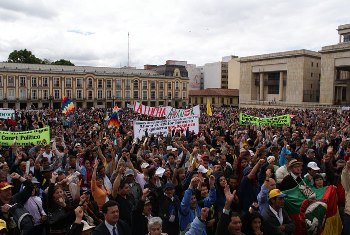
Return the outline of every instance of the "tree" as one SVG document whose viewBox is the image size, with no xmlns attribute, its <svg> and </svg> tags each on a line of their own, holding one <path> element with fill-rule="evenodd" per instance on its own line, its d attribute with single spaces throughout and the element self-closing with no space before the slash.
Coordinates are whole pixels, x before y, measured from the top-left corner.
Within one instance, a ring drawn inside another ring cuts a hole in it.
<svg viewBox="0 0 350 235">
<path fill-rule="evenodd" d="M 33 55 L 31 51 L 29 51 L 26 49 L 22 50 L 18 50 L 20 51 L 15 50 L 9 54 L 8 61 L 8 62 L 13 63 L 20 63 L 37 64 L 41 64 L 42 62 L 42 60 Z"/>
<path fill-rule="evenodd" d="M 50 64 L 57 65 L 63 65 L 74 66 L 74 64 L 68 60 L 63 59 L 59 59 L 61 60 L 58 60 L 54 62 L 53 62 Z"/>
</svg>

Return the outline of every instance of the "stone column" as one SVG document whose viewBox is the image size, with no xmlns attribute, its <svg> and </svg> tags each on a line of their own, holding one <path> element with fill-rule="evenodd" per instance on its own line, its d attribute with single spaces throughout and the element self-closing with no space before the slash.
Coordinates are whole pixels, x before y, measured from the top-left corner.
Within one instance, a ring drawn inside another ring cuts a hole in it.
<svg viewBox="0 0 350 235">
<path fill-rule="evenodd" d="M 280 71 L 280 75 L 279 86 L 279 101 L 283 101 L 283 71 Z"/>
<path fill-rule="evenodd" d="M 260 95 L 259 99 L 260 98 L 259 100 L 264 100 L 264 78 L 263 73 L 260 73 Z"/>
</svg>

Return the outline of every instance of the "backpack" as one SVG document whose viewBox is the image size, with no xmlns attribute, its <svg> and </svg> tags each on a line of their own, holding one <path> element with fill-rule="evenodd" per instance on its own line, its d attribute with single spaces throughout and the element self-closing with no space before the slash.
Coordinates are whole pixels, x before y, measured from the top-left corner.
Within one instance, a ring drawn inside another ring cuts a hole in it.
<svg viewBox="0 0 350 235">
<path fill-rule="evenodd" d="M 34 220 L 32 215 L 26 210 L 22 204 L 17 203 L 13 205 L 12 205 L 9 211 L 18 227 L 18 228 L 22 235 L 23 234 L 27 234 L 34 226 Z"/>
</svg>

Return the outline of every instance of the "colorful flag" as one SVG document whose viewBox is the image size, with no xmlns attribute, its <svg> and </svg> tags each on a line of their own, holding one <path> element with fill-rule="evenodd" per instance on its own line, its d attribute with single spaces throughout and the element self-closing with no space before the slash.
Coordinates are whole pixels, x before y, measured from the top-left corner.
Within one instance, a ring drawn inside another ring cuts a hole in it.
<svg viewBox="0 0 350 235">
<path fill-rule="evenodd" d="M 342 228 L 342 224 L 337 206 L 336 191 L 336 187 L 332 186 L 317 189 L 312 186 L 312 190 L 316 193 L 316 200 L 305 199 L 305 197 L 297 187 L 283 192 L 289 196 L 285 198 L 285 208 L 289 215 L 296 225 L 296 229 L 294 234 L 307 235 L 311 234 L 316 235 L 316 234 L 329 235 L 341 234 Z"/>
<path fill-rule="evenodd" d="M 117 106 L 115 106 L 112 111 L 108 124 L 108 128 L 115 127 L 119 128 L 120 124 L 118 116 L 118 113 L 121 109 Z"/>
<path fill-rule="evenodd" d="M 75 107 L 72 99 L 70 99 L 65 96 L 63 96 L 62 99 L 62 113 L 66 115 L 67 117 L 68 115 L 68 114 L 75 111 Z"/>
<path fill-rule="evenodd" d="M 213 116 L 212 111 L 209 99 L 207 97 L 207 115 L 212 116 L 212 114 Z"/>
</svg>

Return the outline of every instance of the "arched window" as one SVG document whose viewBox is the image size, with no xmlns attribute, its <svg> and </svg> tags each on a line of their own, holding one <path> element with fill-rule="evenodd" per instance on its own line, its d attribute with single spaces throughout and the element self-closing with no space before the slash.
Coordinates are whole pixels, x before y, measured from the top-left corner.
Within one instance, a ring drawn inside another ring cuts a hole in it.
<svg viewBox="0 0 350 235">
<path fill-rule="evenodd" d="M 139 87 L 139 81 L 138 80 L 134 80 L 133 84 L 134 82 L 134 89 L 138 89 Z"/>
</svg>

